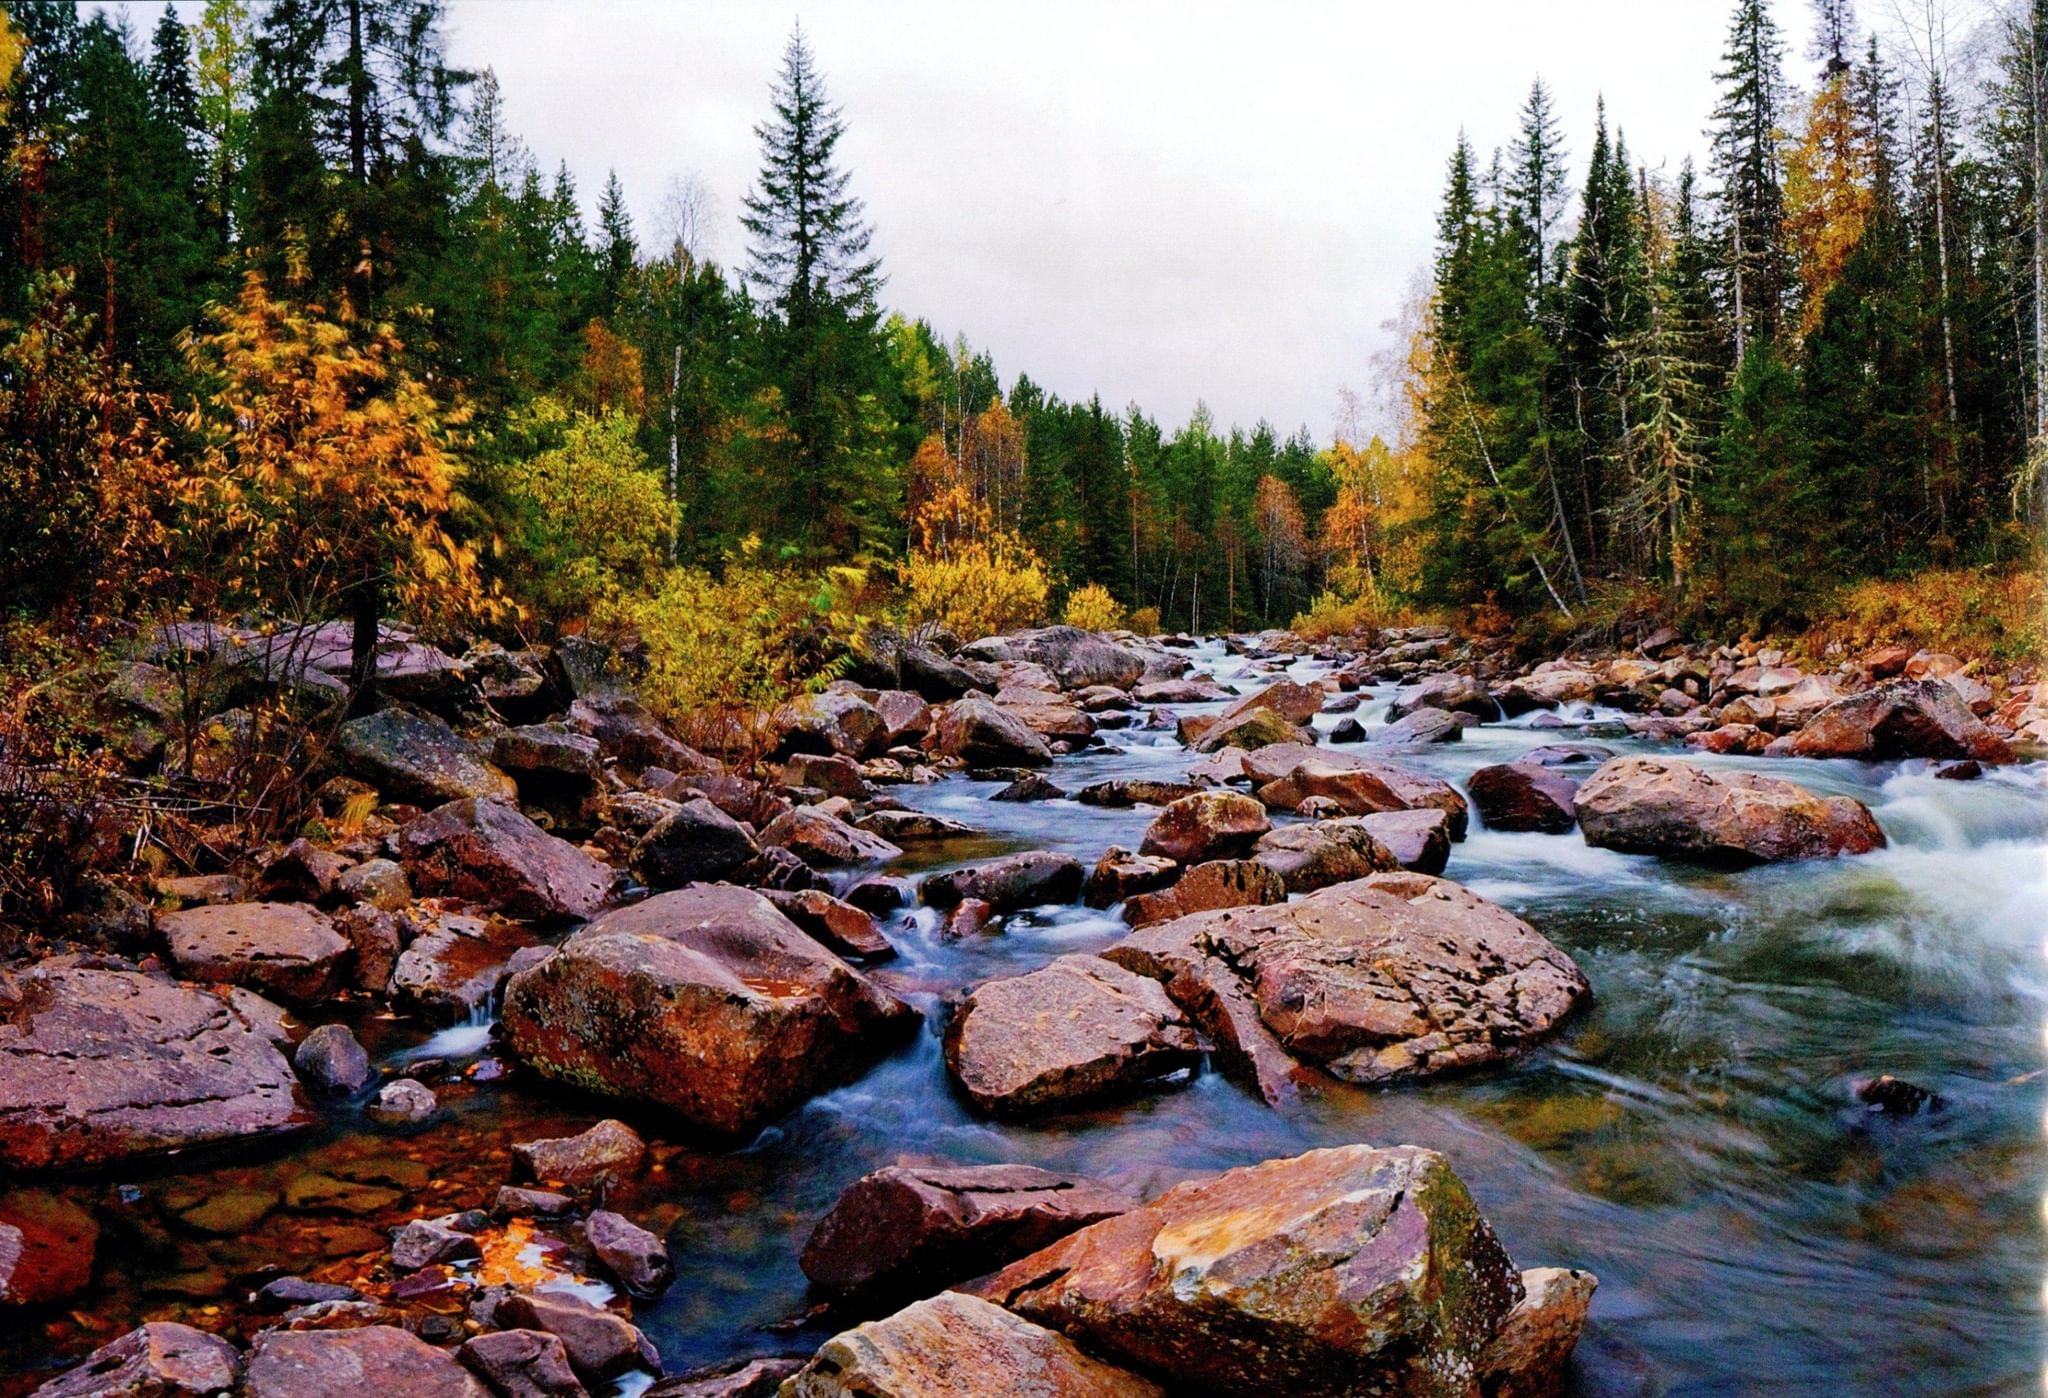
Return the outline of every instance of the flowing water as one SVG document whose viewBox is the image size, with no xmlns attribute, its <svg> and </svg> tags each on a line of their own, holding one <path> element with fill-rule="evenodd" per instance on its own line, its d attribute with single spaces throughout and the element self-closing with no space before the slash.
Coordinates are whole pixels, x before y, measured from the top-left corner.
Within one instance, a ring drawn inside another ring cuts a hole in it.
<svg viewBox="0 0 2048 1398">
<path fill-rule="evenodd" d="M 1473 830 L 1445 872 L 1533 923 L 1578 960 L 1595 999 L 1545 1046 L 1498 1070 L 1375 1093 L 1339 1088 L 1279 1112 L 1211 1073 L 1133 1101 L 1016 1125 L 977 1118 L 949 1088 L 937 1041 L 944 997 L 976 981 L 1111 944 L 1125 930 L 1112 917 L 1074 906 L 1014 915 L 997 935 L 944 942 L 929 912 L 906 912 L 887 929 L 903 955 L 878 974 L 927 1011 L 927 1032 L 849 1085 L 815 1099 L 736 1153 L 665 1149 L 661 1166 L 620 1207 L 670 1234 L 679 1278 L 667 1296 L 636 1311 L 672 1370 L 746 1354 L 803 1353 L 824 1337 L 794 1259 L 810 1227 L 847 1183 L 893 1161 L 1028 1162 L 1105 1178 L 1147 1194 L 1190 1175 L 1343 1142 L 1427 1144 L 1450 1157 L 1519 1264 L 1590 1267 L 1602 1280 L 1575 1377 L 1578 1393 L 2038 1394 L 2043 1382 L 2044 1034 L 2048 1019 L 2048 798 L 2041 764 L 1991 771 L 1975 783 L 1934 780 L 1926 765 L 1688 757 L 1767 772 L 1869 803 L 1892 843 L 1873 855 L 1728 873 L 1593 849 L 1578 837 Z M 78 1354 L 146 1314 L 221 1326 L 264 1265 L 345 1275 L 390 1222 L 489 1201 L 514 1140 L 582 1129 L 595 1110 L 498 1072 L 480 1027 L 442 1032 L 380 1019 L 359 1026 L 387 1061 L 446 1060 L 445 1121 L 421 1136 L 394 1139 L 346 1119 L 267 1158 L 212 1161 L 204 1172 L 79 1183 L 67 1192 L 102 1219 L 101 1281 L 80 1310 L 0 1340 L 0 1372 Z M 891 794 L 987 831 L 987 838 L 922 850 L 900 869 L 934 869 L 1029 847 L 1068 851 L 1091 863 L 1111 843 L 1135 848 L 1152 811 L 989 802 L 997 784 L 956 779 Z M 1540 743 L 1567 740 L 1648 751 L 1597 713 L 1576 730 L 1494 723 L 1396 760 L 1455 782 Z M 1105 733 L 1109 746 L 1059 761 L 1051 776 L 1066 789 L 1113 777 L 1178 777 L 1191 755 L 1159 729 Z M 1852 1098 L 1851 1082 L 1886 1071 L 1941 1093 L 1944 1108 L 1905 1120 L 1871 1115 Z M 248 1226 L 210 1236 L 180 1221 L 181 1206 L 247 1195 Z M 1271 680 L 1264 668 L 1206 645 L 1197 664 L 1242 688 Z M 1384 696 L 1359 710 L 1368 727 L 1380 720 Z"/>
</svg>

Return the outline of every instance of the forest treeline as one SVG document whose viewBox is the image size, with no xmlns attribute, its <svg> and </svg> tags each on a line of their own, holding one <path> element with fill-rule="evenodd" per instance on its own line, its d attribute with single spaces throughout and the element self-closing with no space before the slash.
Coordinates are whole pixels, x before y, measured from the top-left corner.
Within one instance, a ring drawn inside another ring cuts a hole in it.
<svg viewBox="0 0 2048 1398">
<path fill-rule="evenodd" d="M 759 172 L 743 203 L 744 263 L 724 269 L 703 255 L 704 204 L 684 186 L 660 229 L 636 227 L 614 176 L 589 219 L 567 166 L 548 171 L 507 126 L 496 78 L 448 63 L 438 0 L 211 0 L 189 28 L 167 8 L 146 35 L 64 0 L 4 0 L 5 208 L 0 226 L 0 613 L 72 621 L 169 610 L 376 617 L 456 609 L 511 632 L 605 619 L 676 639 L 669 663 L 733 650 L 706 616 L 758 621 L 760 686 L 791 678 L 773 636 L 881 616 L 969 629 L 1054 617 L 1182 628 L 1368 621 L 1425 608 L 1593 625 L 1622 605 L 1746 624 L 1787 624 L 1845 580 L 2026 557 L 2043 521 L 2038 448 L 2048 416 L 2041 234 L 2048 0 L 2029 0 L 2001 21 L 1980 79 L 1951 67 L 1937 15 L 1893 44 L 1858 38 L 1847 0 L 1822 0 L 1819 45 L 1797 86 L 1765 0 L 1736 0 L 1702 168 L 1643 165 L 1603 109 L 1577 190 L 1547 89 L 1533 86 L 1512 142 L 1484 157 L 1463 138 L 1451 158 L 1430 288 L 1388 384 L 1403 406 L 1386 435 L 1245 429 L 1062 398 L 885 304 L 885 268 L 839 144 L 846 124 L 799 32 L 762 107 Z"/>
</svg>

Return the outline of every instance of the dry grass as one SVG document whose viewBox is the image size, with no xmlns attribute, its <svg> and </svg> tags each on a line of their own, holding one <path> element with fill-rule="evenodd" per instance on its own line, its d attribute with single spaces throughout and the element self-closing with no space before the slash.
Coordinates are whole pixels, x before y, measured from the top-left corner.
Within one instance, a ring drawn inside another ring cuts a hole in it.
<svg viewBox="0 0 2048 1398">
<path fill-rule="evenodd" d="M 1819 612 L 1826 617 L 1798 638 L 1800 648 L 1818 655 L 1834 642 L 1853 652 L 1883 645 L 1907 645 L 2004 663 L 2024 661 L 2038 663 L 2048 651 L 2048 599 L 2040 569 L 2004 566 L 1977 569 L 1927 570 L 1902 579 L 1866 581 L 1841 588 Z"/>
</svg>

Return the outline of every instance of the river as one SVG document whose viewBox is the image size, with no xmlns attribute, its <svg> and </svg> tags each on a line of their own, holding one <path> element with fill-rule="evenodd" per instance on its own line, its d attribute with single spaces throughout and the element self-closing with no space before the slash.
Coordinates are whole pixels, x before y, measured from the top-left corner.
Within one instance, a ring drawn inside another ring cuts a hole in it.
<svg viewBox="0 0 2048 1398">
<path fill-rule="evenodd" d="M 949 943 L 928 911 L 907 912 L 885 928 L 902 953 L 880 976 L 927 1011 L 926 1033 L 848 1086 L 816 1098 L 736 1153 L 675 1152 L 622 1208 L 670 1231 L 678 1282 L 635 1314 L 674 1370 L 740 1355 L 806 1352 L 829 1330 L 788 1323 L 809 1305 L 795 1256 L 813 1221 L 860 1174 L 896 1161 L 1025 1162 L 1097 1176 L 1146 1194 L 1187 1176 L 1335 1143 L 1421 1143 L 1448 1155 L 1519 1264 L 1590 1267 L 1602 1280 L 1578 1366 L 1579 1393 L 2037 1394 L 2043 1382 L 2044 1032 L 2048 1032 L 2048 798 L 2041 763 L 1991 771 L 1974 783 L 1934 780 L 1927 765 L 1689 757 L 1708 765 L 1762 770 L 1870 804 L 1891 846 L 1866 857 L 1727 872 L 1596 850 L 1570 835 L 1471 831 L 1445 873 L 1523 916 L 1576 958 L 1594 987 L 1593 1003 L 1522 1060 L 1477 1074 L 1376 1092 L 1339 1088 L 1278 1112 L 1212 1072 L 1131 1102 L 1017 1125 L 977 1118 L 950 1088 L 937 1044 L 943 997 L 975 982 L 1113 943 L 1125 930 L 1113 917 L 1072 906 L 1016 915 L 995 934 Z M 102 1217 L 102 1282 L 77 1316 L 0 1341 L 0 1370 L 82 1350 L 142 1316 L 218 1317 L 260 1265 L 311 1268 L 396 1219 L 489 1202 L 510 1140 L 582 1129 L 597 1112 L 492 1070 L 487 1033 L 473 1027 L 429 1040 L 458 1076 L 442 1089 L 449 1119 L 421 1137 L 388 1138 L 347 1119 L 262 1158 L 212 1161 L 203 1172 L 77 1183 L 67 1191 Z M 1152 811 L 988 801 L 998 785 L 956 778 L 889 794 L 986 831 L 985 839 L 917 850 L 899 869 L 935 869 L 1024 848 L 1063 850 L 1091 863 L 1111 843 L 1135 848 Z M 1618 751 L 1653 751 L 1595 712 L 1578 728 L 1493 723 L 1395 760 L 1454 782 L 1545 741 L 1597 741 Z M 1059 760 L 1050 776 L 1067 789 L 1114 777 L 1177 778 L 1192 760 L 1167 731 L 1106 732 L 1107 747 Z M 1853 1079 L 1889 1071 L 1942 1094 L 1940 1111 L 1902 1119 L 1872 1115 L 1851 1096 Z M 238 1191 L 254 1196 L 249 1227 L 212 1238 L 161 1222 L 184 1203 Z M 1199 668 L 1247 689 L 1276 669 L 1207 644 L 1193 653 Z M 388 1060 L 417 1057 L 428 1029 L 389 1019 L 359 1026 Z M 389 1194 L 305 1206 L 307 1174 Z M 1382 721 L 1388 687 L 1358 709 L 1368 728 Z M 1310 679 L 1325 667 L 1301 660 L 1288 673 Z"/>
</svg>

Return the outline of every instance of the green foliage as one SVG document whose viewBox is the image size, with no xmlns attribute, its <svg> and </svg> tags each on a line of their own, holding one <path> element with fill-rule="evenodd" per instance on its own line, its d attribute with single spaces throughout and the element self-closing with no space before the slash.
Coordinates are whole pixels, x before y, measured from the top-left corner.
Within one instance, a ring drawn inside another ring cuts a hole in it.
<svg viewBox="0 0 2048 1398">
<path fill-rule="evenodd" d="M 514 544 L 505 565 L 515 592 L 541 617 L 553 623 L 580 616 L 625 594 L 645 591 L 661 572 L 678 514 L 640 450 L 638 424 L 619 412 L 597 417 L 568 411 L 553 399 L 541 398 L 527 409 L 522 427 L 535 438 L 552 444 L 502 470 L 502 491 L 512 515 Z"/>
</svg>

